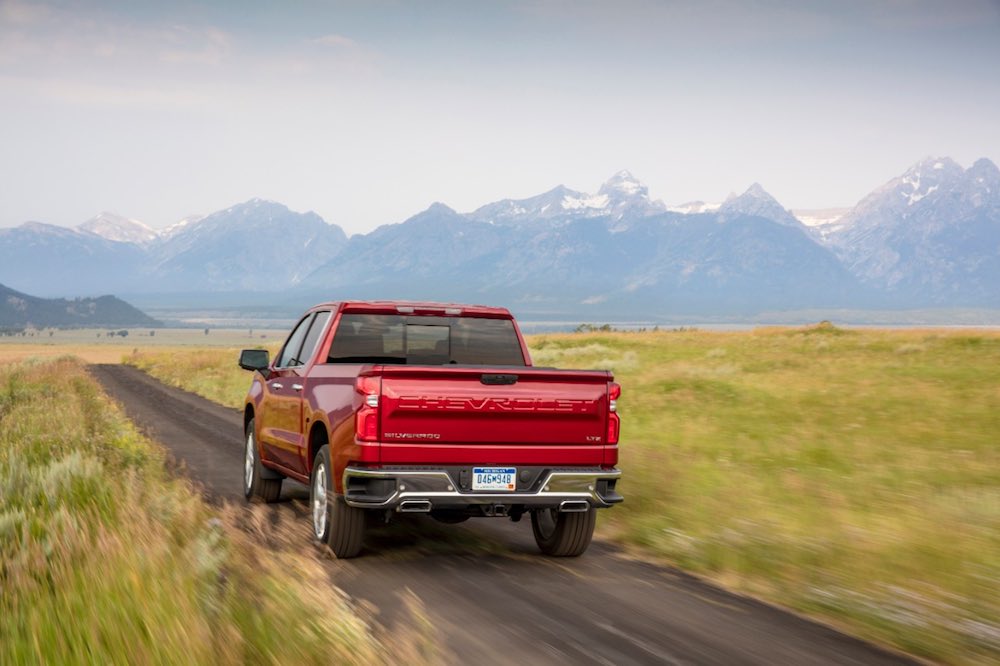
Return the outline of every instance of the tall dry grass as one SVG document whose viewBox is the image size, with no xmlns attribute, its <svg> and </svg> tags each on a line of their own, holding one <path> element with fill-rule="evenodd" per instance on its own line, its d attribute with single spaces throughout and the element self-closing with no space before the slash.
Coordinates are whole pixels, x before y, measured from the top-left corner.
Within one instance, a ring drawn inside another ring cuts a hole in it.
<svg viewBox="0 0 1000 666">
<path fill-rule="evenodd" d="M 355 613 L 328 580 L 329 574 L 314 553 L 264 543 L 259 531 L 247 530 L 242 511 L 209 509 L 188 482 L 167 476 L 161 451 L 143 438 L 99 390 L 77 361 L 65 359 L 52 363 L 27 363 L 0 368 L 0 664 L 188 663 L 199 664 L 288 663 L 390 663 L 402 655 L 418 664 L 434 653 L 422 632 L 412 632 L 390 651 L 373 637 L 371 624 Z"/>
<path fill-rule="evenodd" d="M 802 329 L 777 329 L 738 333 L 684 332 L 542 336 L 532 339 L 535 359 L 546 364 L 612 367 L 623 386 L 621 464 L 626 505 L 605 515 L 605 526 L 619 539 L 735 589 L 818 615 L 867 636 L 927 657 L 957 662 L 984 663 L 1000 658 L 1000 334 L 987 332 L 846 330 L 826 325 Z"/>
<path fill-rule="evenodd" d="M 241 409 L 249 384 L 250 374 L 237 366 L 240 350 L 235 348 L 205 348 L 189 350 L 178 349 L 158 350 L 135 350 L 122 358 L 123 362 L 145 371 L 169 385 L 191 391 L 220 404 Z M 271 349 L 272 358 L 276 349 Z"/>
</svg>

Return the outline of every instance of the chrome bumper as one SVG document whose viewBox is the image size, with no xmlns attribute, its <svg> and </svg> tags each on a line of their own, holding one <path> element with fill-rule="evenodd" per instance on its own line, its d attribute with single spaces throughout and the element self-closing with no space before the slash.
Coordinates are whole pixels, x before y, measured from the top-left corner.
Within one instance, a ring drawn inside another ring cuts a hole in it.
<svg viewBox="0 0 1000 666">
<path fill-rule="evenodd" d="M 557 508 L 563 511 L 585 511 L 591 508 L 607 508 L 625 499 L 614 491 L 615 482 L 622 476 L 620 470 L 554 470 L 547 473 L 536 491 L 486 492 L 459 489 L 446 471 L 421 469 L 372 469 L 347 467 L 342 475 L 346 504 L 361 508 L 393 509 L 403 512 L 426 512 L 435 509 L 449 509 L 487 505 L 522 506 L 529 508 Z M 381 479 L 387 492 L 376 497 L 353 494 L 351 490 L 362 482 Z"/>
</svg>

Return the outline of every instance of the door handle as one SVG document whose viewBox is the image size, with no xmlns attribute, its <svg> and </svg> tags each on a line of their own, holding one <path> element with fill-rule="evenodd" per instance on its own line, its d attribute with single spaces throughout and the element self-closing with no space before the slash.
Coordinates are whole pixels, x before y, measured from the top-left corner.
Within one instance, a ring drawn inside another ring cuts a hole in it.
<svg viewBox="0 0 1000 666">
<path fill-rule="evenodd" d="M 302 391 L 303 387 L 303 385 L 299 384 L 292 384 L 291 388 L 295 391 Z"/>
<path fill-rule="evenodd" d="M 274 389 L 278 390 L 283 389 L 283 385 L 277 382 L 273 382 L 271 385 L 271 388 Z"/>
</svg>

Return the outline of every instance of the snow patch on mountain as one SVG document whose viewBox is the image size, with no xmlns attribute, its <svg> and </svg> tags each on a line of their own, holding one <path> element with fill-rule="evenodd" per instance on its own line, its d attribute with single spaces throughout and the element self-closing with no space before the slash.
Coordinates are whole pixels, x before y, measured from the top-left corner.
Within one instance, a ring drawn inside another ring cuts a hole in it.
<svg viewBox="0 0 1000 666">
<path fill-rule="evenodd" d="M 801 223 L 809 227 L 825 227 L 837 224 L 840 219 L 849 212 L 850 208 L 831 208 L 827 209 L 796 209 L 790 211 Z"/>
<path fill-rule="evenodd" d="M 111 241 L 146 245 L 157 239 L 159 235 L 156 231 L 138 220 L 128 218 L 109 212 L 103 212 L 77 226 L 78 231 L 91 233 Z"/>
<path fill-rule="evenodd" d="M 930 186 L 925 192 L 919 192 L 919 184 L 917 184 L 913 192 L 909 196 L 907 204 L 911 206 L 920 201 L 920 200 L 938 190 L 939 185 Z"/>
<path fill-rule="evenodd" d="M 167 239 L 185 230 L 203 220 L 207 216 L 199 214 L 195 214 L 184 217 L 177 222 L 166 227 L 160 233 L 161 238 Z"/>
<path fill-rule="evenodd" d="M 581 197 L 568 196 L 564 197 L 561 203 L 562 208 L 566 210 L 595 209 L 604 210 L 608 207 L 609 197 L 606 195 L 588 195 Z M 521 212 L 525 212 L 523 208 Z"/>
<path fill-rule="evenodd" d="M 706 202 L 698 200 L 684 203 L 673 206 L 668 206 L 666 211 L 683 214 L 696 214 L 714 212 L 718 210 L 722 204 Z"/>
<path fill-rule="evenodd" d="M 850 208 L 831 208 L 827 209 L 798 209 L 789 211 L 797 220 L 807 227 L 812 234 L 823 244 L 827 244 L 830 236 L 842 230 L 844 226 L 842 220 L 850 212 Z"/>
</svg>

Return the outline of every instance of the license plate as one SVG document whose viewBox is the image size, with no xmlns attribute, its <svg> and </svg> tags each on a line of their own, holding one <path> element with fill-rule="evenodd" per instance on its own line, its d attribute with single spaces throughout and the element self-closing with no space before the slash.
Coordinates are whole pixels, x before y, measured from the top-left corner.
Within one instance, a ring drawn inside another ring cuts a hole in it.
<svg viewBox="0 0 1000 666">
<path fill-rule="evenodd" d="M 516 468 L 510 467 L 473 467 L 472 490 L 481 490 L 511 492 L 516 489 Z"/>
</svg>

